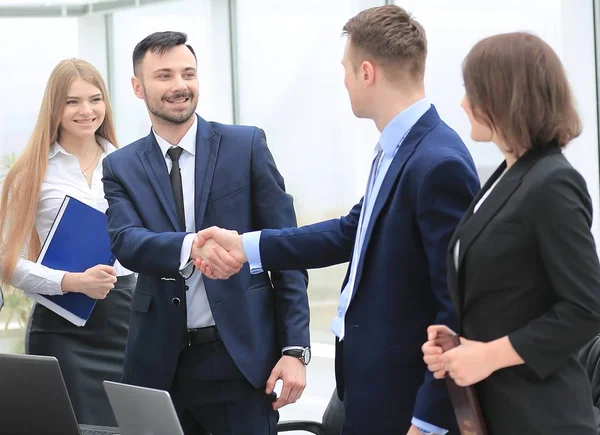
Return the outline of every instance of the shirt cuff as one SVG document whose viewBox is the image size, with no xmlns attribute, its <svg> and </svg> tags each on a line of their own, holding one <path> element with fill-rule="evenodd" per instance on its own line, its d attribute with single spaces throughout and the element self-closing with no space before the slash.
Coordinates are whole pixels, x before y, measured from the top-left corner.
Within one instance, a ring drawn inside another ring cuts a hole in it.
<svg viewBox="0 0 600 435">
<path fill-rule="evenodd" d="M 258 274 L 263 272 L 261 256 L 260 255 L 260 243 L 261 231 L 255 231 L 242 234 L 242 238 L 243 246 L 248 262 L 250 269 L 250 274 Z"/>
<path fill-rule="evenodd" d="M 62 290 L 62 281 L 67 272 L 66 271 L 58 270 L 47 268 L 47 276 L 45 290 L 44 295 L 63 295 L 64 293 Z"/>
<path fill-rule="evenodd" d="M 440 428 L 434 425 L 425 422 L 415 417 L 413 417 L 411 421 L 412 425 L 416 426 L 416 427 L 425 432 L 429 432 L 438 435 L 444 435 L 448 433 L 448 430 Z"/>
<path fill-rule="evenodd" d="M 186 235 L 183 241 L 180 254 L 180 265 L 179 270 L 181 271 L 185 269 L 190 263 L 192 246 L 194 239 L 196 235 L 194 232 L 190 234 Z"/>
<path fill-rule="evenodd" d="M 186 235 L 183 241 L 181 250 L 180 255 L 180 263 L 179 272 L 181 276 L 185 279 L 189 279 L 193 273 L 195 269 L 191 257 L 191 252 L 193 243 L 196 235 L 194 232 L 190 234 Z"/>
</svg>

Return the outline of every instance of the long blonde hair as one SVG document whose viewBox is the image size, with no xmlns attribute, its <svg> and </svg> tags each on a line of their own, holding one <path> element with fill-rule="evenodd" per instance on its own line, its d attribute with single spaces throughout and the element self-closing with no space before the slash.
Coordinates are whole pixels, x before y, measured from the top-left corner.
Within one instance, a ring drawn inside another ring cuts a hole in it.
<svg viewBox="0 0 600 435">
<path fill-rule="evenodd" d="M 80 59 L 67 59 L 60 62 L 53 70 L 48 80 L 35 127 L 25 149 L 6 175 L 2 188 L 0 200 L 0 263 L 2 271 L 0 278 L 1 283 L 9 282 L 21 254 L 23 246 L 27 243 L 28 258 L 33 261 L 39 254 L 41 248 L 39 239 L 35 226 L 35 218 L 42 184 L 47 170 L 50 147 L 58 140 L 60 123 L 66 106 L 68 90 L 75 79 L 80 78 L 95 86 L 101 91 L 106 107 L 104 122 L 95 133 L 117 147 L 112 111 L 105 84 L 98 70 L 88 62 Z"/>
</svg>

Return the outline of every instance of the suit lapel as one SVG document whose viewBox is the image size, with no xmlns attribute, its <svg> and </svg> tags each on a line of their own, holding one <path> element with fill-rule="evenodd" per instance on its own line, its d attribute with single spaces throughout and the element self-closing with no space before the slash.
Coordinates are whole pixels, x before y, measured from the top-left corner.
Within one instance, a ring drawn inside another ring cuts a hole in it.
<svg viewBox="0 0 600 435">
<path fill-rule="evenodd" d="M 504 205 L 521 183 L 521 177 L 516 175 L 513 171 L 510 175 L 508 171 L 498 183 L 481 205 L 477 212 L 473 214 L 472 208 L 471 213 L 465 224 L 460 230 L 459 235 L 460 241 L 458 265 L 459 269 L 464 257 L 465 253 L 473 242 L 490 221 Z M 502 173 L 506 166 L 504 162 L 500 167 L 499 172 L 494 179 L 485 191 L 482 190 L 483 194 L 486 192 Z M 483 195 L 478 195 L 477 201 L 478 203 Z"/>
<path fill-rule="evenodd" d="M 195 220 L 196 230 L 202 229 L 202 224 L 205 213 L 218 155 L 221 135 L 215 132 L 209 123 L 198 116 L 198 127 L 196 139 L 195 181 L 195 196 L 194 200 L 195 212 Z"/>
<path fill-rule="evenodd" d="M 504 161 L 494 172 L 485 183 L 472 201 L 468 208 L 463 215 L 458 225 L 449 242 L 448 249 L 448 254 L 453 255 L 455 245 L 458 239 L 458 235 L 459 231 L 465 224 L 469 219 L 472 216 L 475 205 L 479 202 L 481 198 L 484 194 L 491 186 L 504 170 L 506 168 L 506 164 Z"/>
<path fill-rule="evenodd" d="M 457 307 L 456 311 L 460 322 L 460 316 L 462 304 L 462 294 L 459 290 L 458 272 L 455 263 L 454 252 L 456 244 L 458 240 L 460 231 L 473 214 L 474 208 L 484 194 L 492 185 L 502 173 L 506 167 L 506 163 L 504 161 L 495 171 L 485 183 L 471 203 L 469 207 L 463 215 L 457 227 L 450 240 L 448 247 L 446 266 L 447 266 L 447 280 L 448 290 L 454 306 Z M 459 251 L 463 251 L 462 240 Z"/>
<path fill-rule="evenodd" d="M 451 250 L 447 257 L 446 265 L 447 271 L 447 283 L 449 295 L 456 312 L 458 320 L 458 325 L 461 325 L 460 319 L 462 310 L 462 294 L 459 290 L 458 279 L 458 273 L 456 269 L 453 255 Z M 460 334 L 461 331 L 455 331 Z"/>
<path fill-rule="evenodd" d="M 448 285 L 450 296 L 455 307 L 460 325 L 464 296 L 461 281 L 461 268 L 467 251 L 492 218 L 499 212 L 520 185 L 524 176 L 535 164 L 541 158 L 550 152 L 560 152 L 560 150 L 542 150 L 531 150 L 520 158 L 504 175 L 475 213 L 473 212 L 476 205 L 504 172 L 506 168 L 506 162 L 502 163 L 487 181 L 473 201 L 461 220 L 449 243 L 447 257 Z M 455 264 L 454 251 L 458 241 L 460 242 L 458 264 Z"/>
<path fill-rule="evenodd" d="M 502 173 L 506 167 L 506 163 L 501 164 L 470 206 L 469 210 L 452 239 L 451 247 L 453 248 L 456 240 L 460 238 L 459 259 L 458 264 L 459 272 L 466 253 L 473 242 L 481 232 L 509 199 L 521 183 L 524 176 L 540 159 L 549 154 L 562 152 L 557 148 L 540 147 L 540 149 L 534 149 L 521 156 L 505 174 L 481 205 L 476 213 L 473 212 L 474 207 Z"/>
<path fill-rule="evenodd" d="M 402 143 L 395 156 L 385 176 L 376 198 L 366 231 L 358 263 L 352 296 L 352 300 L 357 291 L 362 274 L 364 262 L 364 254 L 368 248 L 374 227 L 391 193 L 398 181 L 405 165 L 416 149 L 422 138 L 435 126 L 441 121 L 433 105 L 417 122 L 410 131 Z"/>
<path fill-rule="evenodd" d="M 152 130 L 145 140 L 145 146 L 138 151 L 138 155 L 149 179 L 151 185 L 154 189 L 158 198 L 172 225 L 175 230 L 183 231 L 186 229 L 181 229 L 178 221 L 175 201 L 166 164 L 165 159 L 156 140 Z"/>
</svg>

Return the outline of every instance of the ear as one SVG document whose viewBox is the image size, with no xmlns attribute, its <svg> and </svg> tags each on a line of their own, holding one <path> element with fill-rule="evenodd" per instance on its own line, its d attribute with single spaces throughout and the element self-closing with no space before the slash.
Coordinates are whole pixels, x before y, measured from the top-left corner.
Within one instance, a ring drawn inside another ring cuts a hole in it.
<svg viewBox="0 0 600 435">
<path fill-rule="evenodd" d="M 136 76 L 132 76 L 131 81 L 132 87 L 135 95 L 140 99 L 144 99 L 145 97 L 141 80 L 137 77 Z"/>
<path fill-rule="evenodd" d="M 375 68 L 373 64 L 369 61 L 363 61 L 361 64 L 359 73 L 365 85 L 372 85 L 375 81 Z"/>
</svg>

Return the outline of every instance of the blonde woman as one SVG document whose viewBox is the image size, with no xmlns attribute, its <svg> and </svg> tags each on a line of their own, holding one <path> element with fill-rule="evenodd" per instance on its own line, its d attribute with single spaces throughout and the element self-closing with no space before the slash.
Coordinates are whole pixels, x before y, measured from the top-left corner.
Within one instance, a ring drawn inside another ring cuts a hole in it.
<svg viewBox="0 0 600 435">
<path fill-rule="evenodd" d="M 113 266 L 97 265 L 82 273 L 71 273 L 47 268 L 34 262 L 47 235 L 65 195 L 69 195 L 103 212 L 107 209 L 101 178 L 101 161 L 117 147 L 112 114 L 105 84 L 99 72 L 88 61 L 69 59 L 60 62 L 53 70 L 48 81 L 36 125 L 26 148 L 5 178 L 0 199 L 0 281 L 28 292 L 55 295 L 71 292 L 81 292 L 99 301 L 85 327 L 77 327 L 39 304 L 33 310 L 29 345 L 31 353 L 56 356 L 59 361 L 78 420 L 84 424 L 116 425 L 101 384 L 104 379 L 119 380 L 127 337 L 130 303 L 136 277 L 117 263 Z"/>
</svg>

